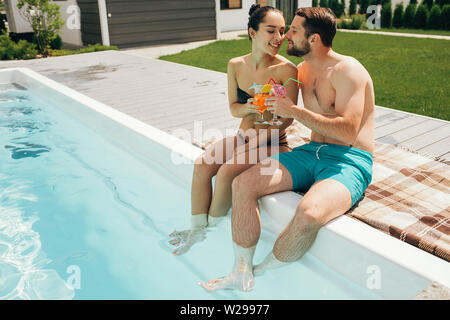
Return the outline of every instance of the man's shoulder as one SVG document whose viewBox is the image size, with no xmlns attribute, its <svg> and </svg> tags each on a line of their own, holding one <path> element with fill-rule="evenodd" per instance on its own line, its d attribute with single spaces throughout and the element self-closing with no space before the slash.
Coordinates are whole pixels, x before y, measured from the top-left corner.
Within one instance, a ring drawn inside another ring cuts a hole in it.
<svg viewBox="0 0 450 320">
<path fill-rule="evenodd" d="M 358 60 L 353 57 L 349 56 L 340 55 L 339 60 L 336 64 L 333 71 L 333 78 L 336 80 L 344 78 L 350 79 L 366 80 L 369 76 L 368 72 L 362 64 Z"/>
</svg>

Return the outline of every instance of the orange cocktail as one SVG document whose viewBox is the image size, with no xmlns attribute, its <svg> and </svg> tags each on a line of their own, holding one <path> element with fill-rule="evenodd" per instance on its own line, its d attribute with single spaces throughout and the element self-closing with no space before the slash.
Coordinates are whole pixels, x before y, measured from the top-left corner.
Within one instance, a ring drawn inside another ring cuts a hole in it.
<svg viewBox="0 0 450 320">
<path fill-rule="evenodd" d="M 256 106 L 257 106 L 256 111 L 257 109 L 260 114 L 263 114 L 266 110 L 268 106 L 265 105 L 265 99 L 270 95 L 266 93 L 258 93 L 256 94 L 255 94 L 254 98 L 256 101 L 251 103 Z"/>
</svg>

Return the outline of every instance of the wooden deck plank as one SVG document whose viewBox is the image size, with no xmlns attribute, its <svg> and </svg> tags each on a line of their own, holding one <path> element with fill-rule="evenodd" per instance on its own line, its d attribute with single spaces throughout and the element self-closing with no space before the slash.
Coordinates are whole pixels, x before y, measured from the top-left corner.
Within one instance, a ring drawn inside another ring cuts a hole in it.
<svg viewBox="0 0 450 320">
<path fill-rule="evenodd" d="M 386 124 L 382 126 L 377 126 L 375 129 L 375 139 L 377 139 L 391 134 L 411 127 L 422 122 L 424 122 L 427 120 L 422 118 L 414 116 L 409 116 L 407 117 L 399 120 L 392 123 Z"/>
<path fill-rule="evenodd" d="M 450 124 L 444 124 L 444 125 L 432 130 L 425 133 L 419 136 L 413 137 L 399 144 L 405 147 L 417 151 L 425 147 L 441 140 L 450 136 Z M 448 145 L 443 147 L 443 149 L 447 149 L 449 152 L 450 146 Z M 444 154 L 445 152 L 440 153 Z"/>
<path fill-rule="evenodd" d="M 423 122 L 421 122 L 411 127 L 403 129 L 403 130 L 396 132 L 390 134 L 377 139 L 377 141 L 385 143 L 394 144 L 398 144 L 412 138 L 417 137 L 425 133 L 433 130 L 444 125 L 441 121 L 431 120 L 426 120 Z M 420 116 L 416 118 L 421 118 Z"/>
<path fill-rule="evenodd" d="M 422 148 L 418 149 L 419 153 L 424 154 L 428 154 L 437 157 L 443 156 L 449 152 L 450 140 L 450 136 L 448 136 L 448 137 L 430 144 Z M 450 127 L 449 130 L 450 132 Z"/>
<path fill-rule="evenodd" d="M 410 117 L 409 115 L 396 112 L 395 110 L 391 110 L 393 111 L 388 113 L 382 115 L 382 116 L 376 118 L 375 121 L 375 128 L 377 128 L 388 124 L 393 123 L 402 119 L 404 119 Z"/>
</svg>

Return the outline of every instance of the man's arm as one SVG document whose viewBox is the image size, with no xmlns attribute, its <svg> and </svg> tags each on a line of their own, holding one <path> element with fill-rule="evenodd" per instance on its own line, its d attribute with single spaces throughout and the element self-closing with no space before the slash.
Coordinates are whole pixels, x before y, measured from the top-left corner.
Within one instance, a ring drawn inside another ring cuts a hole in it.
<svg viewBox="0 0 450 320">
<path fill-rule="evenodd" d="M 364 75 L 358 66 L 353 65 L 344 67 L 340 70 L 336 70 L 332 77 L 331 82 L 336 91 L 335 108 L 336 115 L 316 113 L 305 108 L 301 108 L 286 99 L 273 99 L 273 108 L 269 108 L 284 117 L 291 117 L 297 120 L 312 130 L 324 136 L 341 141 L 348 144 L 353 144 L 358 134 L 362 118 L 364 107 L 364 93 L 366 83 Z"/>
</svg>

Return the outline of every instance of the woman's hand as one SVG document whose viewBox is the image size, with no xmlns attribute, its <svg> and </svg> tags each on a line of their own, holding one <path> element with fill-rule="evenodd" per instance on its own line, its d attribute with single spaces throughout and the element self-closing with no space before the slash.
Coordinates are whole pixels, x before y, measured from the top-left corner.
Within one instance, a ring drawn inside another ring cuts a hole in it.
<svg viewBox="0 0 450 320">
<path fill-rule="evenodd" d="M 252 98 L 249 98 L 246 105 L 248 110 L 248 114 L 256 114 L 259 112 L 255 109 L 259 106 L 252 104 L 258 101 L 257 100 Z"/>
</svg>

